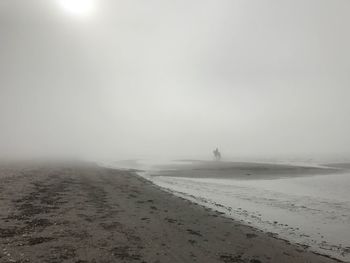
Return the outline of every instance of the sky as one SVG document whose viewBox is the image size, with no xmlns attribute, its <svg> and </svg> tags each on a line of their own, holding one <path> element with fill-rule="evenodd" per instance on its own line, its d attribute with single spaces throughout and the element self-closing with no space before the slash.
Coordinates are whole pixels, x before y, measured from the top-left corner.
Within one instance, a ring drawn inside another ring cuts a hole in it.
<svg viewBox="0 0 350 263">
<path fill-rule="evenodd" d="M 148 156 L 177 157 L 210 157 L 214 148 L 218 146 L 224 156 L 267 156 L 333 154 L 350 156 L 350 103 L 350 0 L 154 0 L 145 1 L 137 0 L 75 0 L 76 6 L 67 5 L 67 0 L 0 0 L 0 156 L 71 155 L 93 158 L 136 158 Z"/>
</svg>

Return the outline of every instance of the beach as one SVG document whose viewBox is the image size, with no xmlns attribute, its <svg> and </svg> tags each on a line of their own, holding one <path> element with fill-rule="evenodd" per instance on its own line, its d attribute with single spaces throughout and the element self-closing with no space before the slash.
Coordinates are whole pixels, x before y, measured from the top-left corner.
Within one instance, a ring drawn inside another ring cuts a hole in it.
<svg viewBox="0 0 350 263">
<path fill-rule="evenodd" d="M 271 179 L 304 177 L 308 177 L 316 175 L 321 175 L 334 174 L 343 172 L 345 164 L 340 165 L 330 164 L 326 166 L 318 165 L 269 163 L 249 162 L 238 162 L 224 161 L 218 162 L 214 161 L 192 160 L 179 160 L 164 164 L 154 165 L 152 173 L 154 175 L 158 174 L 162 176 L 194 178 L 209 178 L 232 179 L 242 179 L 246 180 L 263 179 Z"/>
<path fill-rule="evenodd" d="M 148 262 L 245 262 L 249 263 L 282 262 L 286 263 L 311 262 L 323 263 L 340 261 L 311 252 L 304 246 L 291 243 L 227 217 L 220 212 L 200 205 L 165 191 L 151 182 L 139 176 L 132 170 L 120 170 L 99 167 L 93 164 L 44 164 L 26 165 L 4 164 L 0 167 L 0 262 Z"/>
</svg>

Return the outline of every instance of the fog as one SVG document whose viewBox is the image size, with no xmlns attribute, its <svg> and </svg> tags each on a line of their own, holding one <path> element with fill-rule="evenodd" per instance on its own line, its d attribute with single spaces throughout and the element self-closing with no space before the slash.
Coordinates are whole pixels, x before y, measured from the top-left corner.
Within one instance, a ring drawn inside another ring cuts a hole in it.
<svg viewBox="0 0 350 263">
<path fill-rule="evenodd" d="M 178 0 L 174 1 L 164 0 L 136 1 L 96 0 L 90 12 L 85 14 L 70 12 L 57 0 L 1 0 L 0 5 L 0 156 L 78 156 L 82 158 L 135 158 L 151 156 L 200 158 L 211 154 L 212 149 L 218 145 L 224 156 L 257 156 L 308 155 L 323 154 L 349 156 L 350 112 L 350 2 L 346 0 L 263 0 Z"/>
</svg>

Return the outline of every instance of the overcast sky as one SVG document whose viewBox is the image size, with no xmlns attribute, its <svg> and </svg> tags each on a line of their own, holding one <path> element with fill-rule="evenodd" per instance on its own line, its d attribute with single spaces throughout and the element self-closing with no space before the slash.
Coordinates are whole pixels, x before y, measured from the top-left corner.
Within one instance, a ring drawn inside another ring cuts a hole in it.
<svg viewBox="0 0 350 263">
<path fill-rule="evenodd" d="M 0 154 L 61 152 L 123 158 L 160 155 L 169 157 L 210 155 L 213 148 L 219 146 L 225 156 L 266 156 L 284 154 L 349 154 L 350 147 L 350 0 L 158 0 L 140 1 L 96 0 L 93 7 L 86 13 L 73 12 L 64 7 L 61 0 L 0 0 Z"/>
</svg>

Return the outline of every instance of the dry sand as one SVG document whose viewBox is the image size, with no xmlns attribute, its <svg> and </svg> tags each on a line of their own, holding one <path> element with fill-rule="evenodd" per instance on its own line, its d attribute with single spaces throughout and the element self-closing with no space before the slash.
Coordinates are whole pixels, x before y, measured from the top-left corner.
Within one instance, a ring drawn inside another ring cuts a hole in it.
<svg viewBox="0 0 350 263">
<path fill-rule="evenodd" d="M 7 165 L 0 168 L 0 262 L 148 262 L 234 262 L 243 263 L 276 262 L 280 263 L 317 262 L 337 262 L 335 260 L 309 252 L 307 248 L 289 243 L 224 217 L 218 213 L 167 193 L 132 172 L 101 168 L 91 165 L 73 165 L 59 166 L 49 165 L 37 167 L 15 167 Z"/>
</svg>

